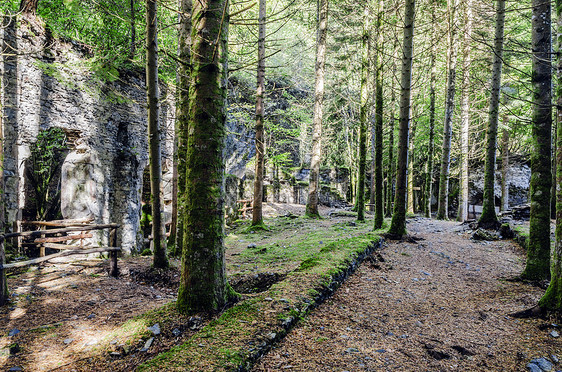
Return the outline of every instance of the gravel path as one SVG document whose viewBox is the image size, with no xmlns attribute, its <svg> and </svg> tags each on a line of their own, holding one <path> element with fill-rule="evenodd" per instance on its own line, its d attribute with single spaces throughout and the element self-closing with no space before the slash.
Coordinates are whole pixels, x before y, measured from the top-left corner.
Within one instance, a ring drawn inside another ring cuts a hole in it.
<svg viewBox="0 0 562 372">
<path fill-rule="evenodd" d="M 446 371 L 523 371 L 531 359 L 541 357 L 562 356 L 562 341 L 549 335 L 556 327 L 552 325 L 553 320 L 521 320 L 510 318 L 507 314 L 533 306 L 543 293 L 541 289 L 506 280 L 519 274 L 523 268 L 524 255 L 520 248 L 510 241 L 492 242 L 476 242 L 469 240 L 469 231 L 457 223 L 415 218 L 408 221 L 409 234 L 423 239 L 415 243 L 389 242 L 380 253 L 364 263 L 330 300 L 320 306 L 295 329 L 255 367 L 254 371 Z"/>
</svg>

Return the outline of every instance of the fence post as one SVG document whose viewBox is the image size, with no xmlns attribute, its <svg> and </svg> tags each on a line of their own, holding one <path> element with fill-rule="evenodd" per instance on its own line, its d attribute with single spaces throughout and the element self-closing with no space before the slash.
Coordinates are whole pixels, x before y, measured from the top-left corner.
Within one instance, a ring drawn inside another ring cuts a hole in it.
<svg viewBox="0 0 562 372">
<path fill-rule="evenodd" d="M 9 297 L 7 283 L 6 272 L 4 268 L 5 260 L 4 240 L 5 242 L 4 235 L 0 235 L 0 307 L 7 303 Z"/>
<path fill-rule="evenodd" d="M 114 250 L 113 250 L 109 252 L 110 256 L 110 276 L 114 277 L 118 277 L 119 275 L 119 270 L 117 264 L 118 252 Z M 110 231 L 109 242 L 109 246 L 113 248 L 117 248 L 117 233 L 116 235 L 117 229 L 113 227 Z"/>
</svg>

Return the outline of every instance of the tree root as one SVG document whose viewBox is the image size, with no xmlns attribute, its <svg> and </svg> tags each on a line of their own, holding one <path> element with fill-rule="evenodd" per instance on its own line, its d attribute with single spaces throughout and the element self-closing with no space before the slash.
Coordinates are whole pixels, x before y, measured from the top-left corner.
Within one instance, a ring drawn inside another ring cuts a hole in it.
<svg viewBox="0 0 562 372">
<path fill-rule="evenodd" d="M 524 310 L 509 314 L 508 315 L 514 318 L 522 319 L 537 318 L 545 318 L 547 314 L 546 310 L 537 305 L 529 309 Z"/>
</svg>

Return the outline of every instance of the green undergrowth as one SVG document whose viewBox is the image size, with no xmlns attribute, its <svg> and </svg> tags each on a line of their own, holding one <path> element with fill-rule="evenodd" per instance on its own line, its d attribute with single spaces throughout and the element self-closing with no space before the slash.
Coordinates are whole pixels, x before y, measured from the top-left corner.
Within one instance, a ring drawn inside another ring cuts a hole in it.
<svg viewBox="0 0 562 372">
<path fill-rule="evenodd" d="M 519 244 L 526 250 L 528 248 L 529 236 L 529 228 L 528 226 L 524 226 L 518 225 L 520 226 L 516 226 L 513 228 L 514 234 L 514 240 Z"/>
<path fill-rule="evenodd" d="M 341 278 L 355 259 L 380 239 L 371 229 L 372 223 L 354 225 L 348 222 L 316 221 L 305 218 L 289 218 L 279 217 L 266 221 L 270 230 L 250 233 L 244 223 L 232 230 L 226 240 L 228 269 L 230 276 L 270 271 L 274 269 L 285 274 L 284 278 L 263 292 L 249 295 L 206 325 L 183 344 L 179 345 L 138 367 L 138 371 L 223 371 L 236 370 L 241 366 L 248 368 L 256 357 L 266 346 L 282 338 L 293 323 L 307 314 L 322 294 L 333 285 L 335 278 Z"/>
</svg>

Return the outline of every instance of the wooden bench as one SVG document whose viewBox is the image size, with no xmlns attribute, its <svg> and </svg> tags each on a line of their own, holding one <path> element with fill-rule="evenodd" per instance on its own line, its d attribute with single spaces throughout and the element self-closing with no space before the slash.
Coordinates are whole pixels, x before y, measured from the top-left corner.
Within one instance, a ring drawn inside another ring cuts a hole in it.
<svg viewBox="0 0 562 372">
<path fill-rule="evenodd" d="M 49 224 L 42 222 L 36 225 L 43 226 L 51 226 L 56 228 L 51 229 L 17 232 L 0 235 L 0 306 L 4 304 L 8 299 L 6 275 L 6 271 L 13 268 L 24 267 L 51 260 L 55 258 L 81 254 L 87 254 L 109 252 L 110 258 L 110 267 L 109 274 L 116 278 L 119 274 L 117 263 L 118 252 L 122 250 L 117 245 L 117 229 L 121 226 L 118 224 L 78 224 L 74 222 L 69 222 L 51 221 Z M 23 245 L 28 244 L 39 245 L 40 249 L 39 257 L 28 260 L 6 264 L 4 244 L 6 240 L 13 238 L 18 238 Z M 84 240 L 92 237 L 92 232 L 98 230 L 105 230 L 109 228 L 109 246 L 105 247 L 101 247 L 84 244 Z M 58 250 L 59 252 L 45 256 L 45 248 Z M 78 240 L 78 244 L 63 244 L 63 242 L 73 241 Z M 64 224 L 71 226 L 65 227 L 57 227 Z"/>
</svg>

